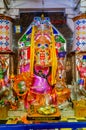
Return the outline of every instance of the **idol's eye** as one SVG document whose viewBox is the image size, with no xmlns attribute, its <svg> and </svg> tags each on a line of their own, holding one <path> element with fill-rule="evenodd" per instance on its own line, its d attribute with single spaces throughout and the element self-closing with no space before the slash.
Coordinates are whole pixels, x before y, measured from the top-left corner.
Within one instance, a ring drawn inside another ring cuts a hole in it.
<svg viewBox="0 0 86 130">
<path fill-rule="evenodd" d="M 38 43 L 38 47 L 42 46 L 41 45 L 41 43 Z"/>
<path fill-rule="evenodd" d="M 49 54 L 47 51 L 46 55 L 48 56 Z"/>
<path fill-rule="evenodd" d="M 38 55 L 39 53 L 40 52 L 35 53 Z"/>
<path fill-rule="evenodd" d="M 48 44 L 45 44 L 45 47 L 48 47 Z"/>
</svg>

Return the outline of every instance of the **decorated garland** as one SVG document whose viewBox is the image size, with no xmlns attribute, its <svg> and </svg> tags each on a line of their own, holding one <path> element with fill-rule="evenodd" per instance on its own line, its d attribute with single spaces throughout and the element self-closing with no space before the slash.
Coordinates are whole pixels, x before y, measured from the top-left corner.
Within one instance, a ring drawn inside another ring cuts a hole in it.
<svg viewBox="0 0 86 130">
<path fill-rule="evenodd" d="M 20 74 L 16 76 L 15 76 L 14 80 L 14 84 L 13 88 L 14 90 L 17 94 L 17 95 L 22 97 L 23 98 L 24 98 L 26 94 L 29 90 L 32 83 L 32 77 L 31 77 L 29 72 L 25 72 L 21 74 Z M 29 81 L 29 82 L 28 83 L 28 81 Z"/>
</svg>

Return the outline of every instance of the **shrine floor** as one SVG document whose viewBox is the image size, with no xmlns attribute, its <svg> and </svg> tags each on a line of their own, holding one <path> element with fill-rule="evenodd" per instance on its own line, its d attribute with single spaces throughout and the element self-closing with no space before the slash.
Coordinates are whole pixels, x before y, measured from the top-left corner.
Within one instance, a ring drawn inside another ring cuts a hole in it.
<svg viewBox="0 0 86 130">
<path fill-rule="evenodd" d="M 57 122 L 86 122 L 86 117 L 77 117 L 75 116 L 75 112 L 73 108 L 69 105 L 68 105 L 64 108 L 60 109 L 61 115 L 61 119 Z M 22 117 L 23 117 L 28 114 L 27 113 L 24 109 L 24 111 L 20 110 L 15 111 L 11 110 L 9 110 L 8 113 L 8 117 L 6 119 L 0 120 L 0 124 L 22 124 L 21 120 L 20 122 L 21 118 Z M 72 128 L 62 128 L 60 129 L 48 129 L 51 130 L 72 130 Z M 86 128 L 79 128 L 76 130 L 86 130 Z M 28 122 L 31 124 L 32 124 L 32 122 Z M 45 130 L 47 130 L 46 128 Z"/>
<path fill-rule="evenodd" d="M 69 108 L 70 107 L 66 108 L 65 109 L 60 111 L 61 113 L 61 119 L 58 121 L 67 122 L 75 122 L 82 121 L 86 121 L 86 117 L 76 117 L 74 113 L 74 111 L 71 107 Z M 26 115 L 27 113 L 23 111 L 19 110 L 21 111 L 14 111 L 10 110 L 8 113 L 8 117 L 7 121 L 8 119 L 7 123 L 9 124 L 9 120 L 12 119 L 20 118 L 21 117 Z"/>
<path fill-rule="evenodd" d="M 78 121 L 82 122 L 86 122 L 86 117 L 77 117 L 75 116 L 75 112 L 73 108 L 69 105 L 67 105 L 67 106 L 63 108 L 60 110 L 61 114 L 61 120 L 60 118 L 59 122 L 80 122 Z M 0 124 L 16 124 L 18 120 L 19 120 L 23 117 L 27 115 L 27 112 L 25 110 L 21 111 L 23 110 L 12 111 L 14 110 L 9 110 L 8 113 L 8 117 L 6 119 L 0 120 Z"/>
</svg>

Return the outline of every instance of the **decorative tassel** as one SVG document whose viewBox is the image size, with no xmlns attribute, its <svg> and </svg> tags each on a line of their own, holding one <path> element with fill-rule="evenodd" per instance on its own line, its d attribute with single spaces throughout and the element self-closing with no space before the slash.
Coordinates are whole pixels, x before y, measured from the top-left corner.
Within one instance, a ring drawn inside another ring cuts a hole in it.
<svg viewBox="0 0 86 130">
<path fill-rule="evenodd" d="M 51 57 L 51 63 L 52 67 L 51 80 L 51 85 L 54 85 L 56 81 L 55 80 L 57 68 L 57 62 L 56 49 L 54 36 L 52 26 L 51 29 L 51 48 L 52 46 L 51 51 L 51 55 L 50 53 Z"/>
<path fill-rule="evenodd" d="M 32 30 L 31 41 L 30 54 L 30 74 L 33 75 L 33 71 L 34 63 L 34 34 L 35 30 L 34 32 L 34 27 L 33 25 Z"/>
</svg>

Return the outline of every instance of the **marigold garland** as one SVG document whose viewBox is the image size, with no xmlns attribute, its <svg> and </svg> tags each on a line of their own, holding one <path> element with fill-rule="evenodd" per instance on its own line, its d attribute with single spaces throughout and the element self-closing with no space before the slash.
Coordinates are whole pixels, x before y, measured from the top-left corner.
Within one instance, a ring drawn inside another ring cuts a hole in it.
<svg viewBox="0 0 86 130">
<path fill-rule="evenodd" d="M 31 85 L 33 81 L 33 77 L 31 77 L 29 72 L 24 72 L 20 74 L 19 74 L 14 77 L 14 83 L 13 88 L 15 92 L 16 92 L 18 96 L 20 96 L 24 97 L 29 90 Z M 18 85 L 21 81 L 24 81 L 26 86 L 26 91 L 24 93 L 20 94 L 20 91 Z"/>
</svg>

